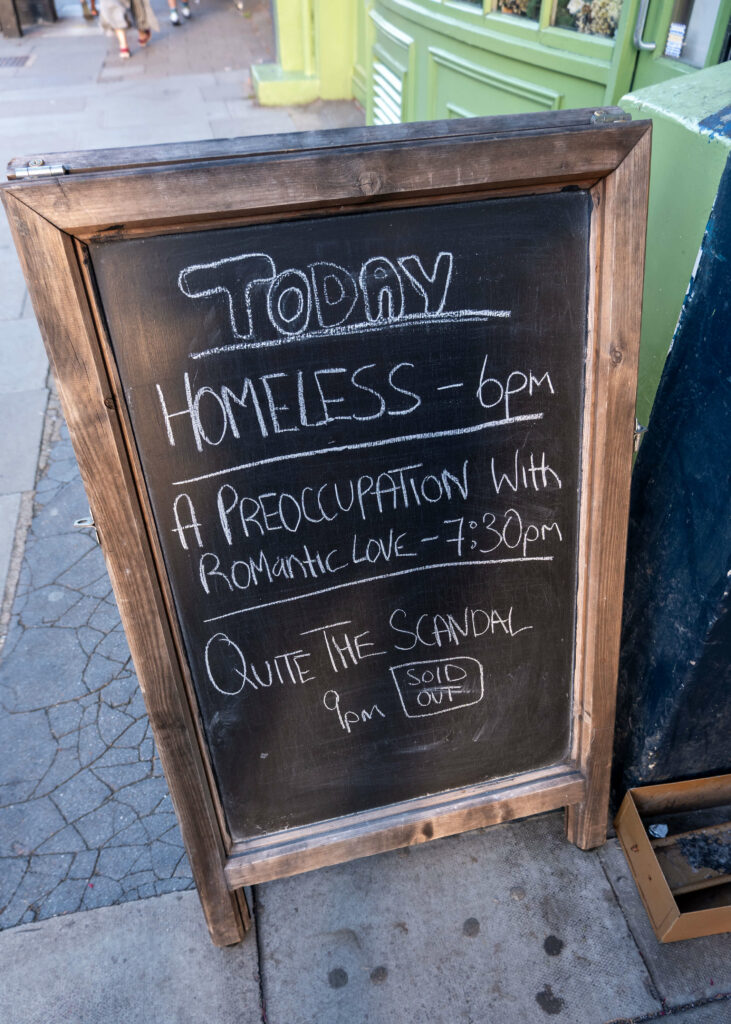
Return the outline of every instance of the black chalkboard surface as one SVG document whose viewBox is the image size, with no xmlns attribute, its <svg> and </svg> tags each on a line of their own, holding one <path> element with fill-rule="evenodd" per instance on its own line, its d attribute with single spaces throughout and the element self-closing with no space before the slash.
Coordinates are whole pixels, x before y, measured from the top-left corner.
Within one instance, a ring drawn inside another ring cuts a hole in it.
<svg viewBox="0 0 731 1024">
<path fill-rule="evenodd" d="M 426 123 L 18 158 L 0 189 L 56 381 L 183 839 L 213 942 L 238 943 L 249 923 L 244 886 L 563 807 L 567 838 L 585 850 L 605 842 L 632 450 L 651 127 L 611 108 Z"/>
<path fill-rule="evenodd" d="M 231 836 L 241 839 L 550 765 L 568 754 L 575 618 L 581 422 L 587 329 L 588 192 L 519 197 L 110 242 L 91 243 L 91 256 L 180 620 L 203 724 Z"/>
</svg>

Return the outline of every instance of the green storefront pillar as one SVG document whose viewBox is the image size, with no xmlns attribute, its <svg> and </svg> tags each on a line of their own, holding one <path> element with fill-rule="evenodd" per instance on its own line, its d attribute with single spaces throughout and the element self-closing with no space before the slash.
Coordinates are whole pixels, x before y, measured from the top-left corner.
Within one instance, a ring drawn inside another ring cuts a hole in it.
<svg viewBox="0 0 731 1024">
<path fill-rule="evenodd" d="M 277 0 L 273 6 L 278 54 L 278 63 L 251 66 L 252 80 L 258 101 L 264 105 L 306 104 L 316 99 L 352 99 L 352 79 L 355 56 L 355 9 L 350 0 Z"/>
<path fill-rule="evenodd" d="M 625 96 L 619 103 L 635 119 L 652 118 L 653 136 L 637 413 L 641 423 L 647 424 L 654 397 L 724 166 L 731 150 L 731 61 L 699 72 L 636 91 Z"/>
</svg>

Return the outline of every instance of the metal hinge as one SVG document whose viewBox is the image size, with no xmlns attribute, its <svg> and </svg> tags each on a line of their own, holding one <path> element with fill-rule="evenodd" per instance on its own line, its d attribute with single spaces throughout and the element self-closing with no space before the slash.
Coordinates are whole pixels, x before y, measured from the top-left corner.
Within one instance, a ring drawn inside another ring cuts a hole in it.
<svg viewBox="0 0 731 1024">
<path fill-rule="evenodd" d="M 604 124 L 631 121 L 631 114 L 617 108 L 597 109 L 592 115 L 591 120 L 592 124 Z"/>
<path fill-rule="evenodd" d="M 27 165 L 10 168 L 8 170 L 8 180 L 64 175 L 68 173 L 68 168 L 62 164 L 46 164 L 42 158 L 33 158 Z"/>
</svg>

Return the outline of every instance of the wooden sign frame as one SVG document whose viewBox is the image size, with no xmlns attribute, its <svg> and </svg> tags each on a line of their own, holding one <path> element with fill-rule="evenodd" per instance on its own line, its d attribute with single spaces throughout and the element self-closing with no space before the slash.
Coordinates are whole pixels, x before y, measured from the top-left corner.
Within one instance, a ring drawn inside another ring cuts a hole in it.
<svg viewBox="0 0 731 1024">
<path fill-rule="evenodd" d="M 63 172 L 22 180 L 27 161 L 12 161 L 2 196 L 49 356 L 192 869 L 213 941 L 221 945 L 239 942 L 249 922 L 242 886 L 565 806 L 568 838 L 585 849 L 605 840 L 633 435 L 650 150 L 650 122 L 628 122 L 620 110 L 580 111 L 54 155 L 35 160 L 35 172 Z M 560 191 L 568 186 L 589 190 L 593 200 L 590 233 L 588 332 L 579 531 L 579 575 L 570 757 L 547 768 L 237 843 L 231 841 L 215 785 L 149 501 L 88 258 L 87 245 L 95 239 L 146 237 L 168 233 L 398 207 Z"/>
</svg>

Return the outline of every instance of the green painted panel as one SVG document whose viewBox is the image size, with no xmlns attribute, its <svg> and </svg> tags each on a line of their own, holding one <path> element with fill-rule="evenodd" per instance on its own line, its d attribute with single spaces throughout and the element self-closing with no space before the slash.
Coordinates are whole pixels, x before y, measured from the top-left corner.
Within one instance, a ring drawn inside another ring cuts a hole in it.
<svg viewBox="0 0 731 1024">
<path fill-rule="evenodd" d="M 461 112 L 458 116 L 478 116 L 486 113 L 497 114 L 507 114 L 538 110 L 557 109 L 561 106 L 562 94 L 536 85 L 530 81 L 503 74 L 467 60 L 453 53 L 433 47 L 429 48 L 429 116 L 436 118 L 454 116 L 457 109 Z"/>
<path fill-rule="evenodd" d="M 635 118 L 653 118 L 653 138 L 638 399 L 638 419 L 646 424 L 713 202 L 723 168 L 731 150 L 731 137 L 705 127 L 701 121 L 727 106 L 731 93 L 731 63 L 727 63 L 635 92 L 621 99 L 621 106 Z"/>
</svg>

